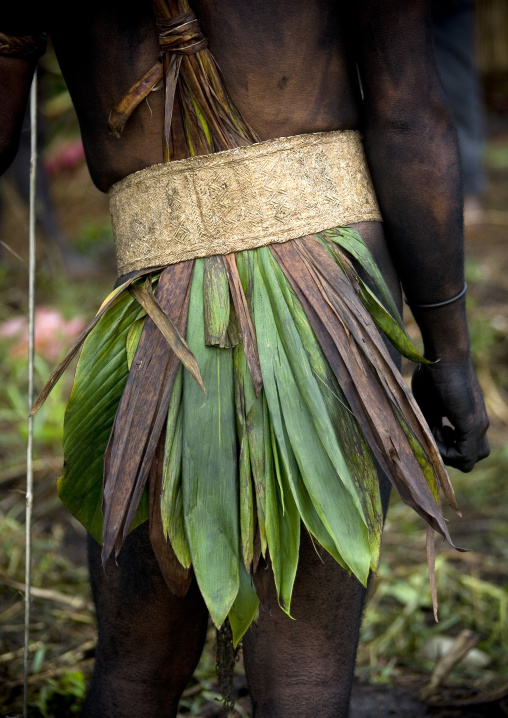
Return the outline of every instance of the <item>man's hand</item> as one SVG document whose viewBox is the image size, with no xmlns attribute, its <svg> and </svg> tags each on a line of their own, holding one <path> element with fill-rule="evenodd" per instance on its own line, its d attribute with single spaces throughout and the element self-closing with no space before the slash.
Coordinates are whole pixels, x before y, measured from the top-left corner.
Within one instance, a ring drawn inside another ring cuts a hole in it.
<svg viewBox="0 0 508 718">
<path fill-rule="evenodd" d="M 467 472 L 472 470 L 476 462 L 488 456 L 490 449 L 486 434 L 489 422 L 481 390 L 470 357 L 461 362 L 440 361 L 433 364 L 418 366 L 413 374 L 412 387 L 414 395 L 431 429 L 445 464 Z M 452 426 L 442 425 L 445 417 Z"/>
</svg>

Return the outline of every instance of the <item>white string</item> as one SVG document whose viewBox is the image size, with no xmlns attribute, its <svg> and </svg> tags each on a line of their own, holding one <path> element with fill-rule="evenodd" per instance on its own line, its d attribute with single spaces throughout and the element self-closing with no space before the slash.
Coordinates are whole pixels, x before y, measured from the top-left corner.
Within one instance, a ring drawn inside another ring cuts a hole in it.
<svg viewBox="0 0 508 718">
<path fill-rule="evenodd" d="M 29 333 L 28 405 L 30 410 L 33 403 L 34 365 L 34 325 L 35 303 L 35 256 L 36 194 L 37 136 L 37 71 L 32 82 L 30 97 L 31 150 L 30 173 L 30 205 L 29 228 L 29 301 L 28 313 Z M 29 651 L 31 610 L 31 567 L 32 539 L 31 533 L 32 523 L 33 493 L 33 417 L 29 415 L 28 422 L 26 497 L 25 561 L 25 614 L 24 637 L 24 689 L 23 712 L 24 718 L 28 718 L 28 697 Z"/>
</svg>

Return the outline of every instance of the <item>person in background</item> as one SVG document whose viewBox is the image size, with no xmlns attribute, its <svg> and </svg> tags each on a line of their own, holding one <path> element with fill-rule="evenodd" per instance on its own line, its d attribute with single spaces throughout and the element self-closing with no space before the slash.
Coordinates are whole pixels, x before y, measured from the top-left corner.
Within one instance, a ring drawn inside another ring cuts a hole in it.
<svg viewBox="0 0 508 718">
<path fill-rule="evenodd" d="M 483 154 L 485 139 L 485 125 L 481 90 L 475 63 L 474 44 L 474 0 L 432 0 L 432 28 L 436 65 L 456 125 L 461 159 L 464 200 L 464 220 L 466 226 L 482 223 L 482 199 L 486 183 L 486 178 L 483 163 Z"/>
</svg>

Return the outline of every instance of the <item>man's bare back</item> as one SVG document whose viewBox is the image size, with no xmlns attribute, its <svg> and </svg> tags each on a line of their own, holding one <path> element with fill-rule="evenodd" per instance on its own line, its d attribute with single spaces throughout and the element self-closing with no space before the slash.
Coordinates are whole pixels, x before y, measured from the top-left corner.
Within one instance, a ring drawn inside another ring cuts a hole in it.
<svg viewBox="0 0 508 718">
<path fill-rule="evenodd" d="M 348 52 L 347 29 L 350 23 L 346 3 L 321 2 L 283 2 L 274 6 L 268 3 L 243 4 L 230 0 L 226 3 L 198 2 L 195 8 L 210 47 L 224 75 L 227 88 L 244 117 L 262 139 L 336 129 L 354 129 L 360 126 L 360 93 L 357 78 L 355 57 Z M 84 144 L 93 180 L 105 192 L 112 184 L 130 173 L 161 161 L 162 90 L 152 93 L 131 118 L 120 140 L 107 131 L 107 122 L 110 111 L 130 87 L 152 66 L 159 54 L 158 37 L 151 3 L 145 1 L 125 10 L 116 3 L 107 2 L 84 7 L 78 25 L 69 33 L 65 16 L 56 3 L 47 26 L 82 127 Z M 107 52 L 97 52 L 97 48 L 107 48 Z"/>
<path fill-rule="evenodd" d="M 394 292 L 398 294 L 400 280 L 410 301 L 417 306 L 445 301 L 461 292 L 464 280 L 461 194 L 456 139 L 433 64 L 427 4 L 424 0 L 362 0 L 354 4 L 329 0 L 282 0 L 273 3 L 232 0 L 203 0 L 192 4 L 211 49 L 221 68 L 230 96 L 261 139 L 334 129 L 360 129 L 384 221 L 384 235 L 379 222 L 361 228 Z M 208 613 L 194 585 L 183 602 L 168 594 L 142 526 L 129 537 L 116 565 L 110 565 L 105 580 L 97 544 L 90 543 L 91 574 L 99 621 L 99 642 L 95 675 L 85 711 L 86 716 L 175 716 L 180 695 L 200 656 Z M 110 110 L 155 61 L 160 52 L 151 2 L 96 1 L 82 5 L 77 26 L 70 28 L 67 6 L 51 1 L 29 12 L 0 12 L 0 32 L 28 35 L 39 30 L 49 31 L 79 118 L 88 165 L 94 182 L 103 192 L 131 173 L 162 161 L 163 92 L 153 91 L 130 118 L 120 140 L 107 131 Z M 347 713 L 364 592 L 361 586 L 328 558 L 321 563 L 308 539 L 302 538 L 300 561 L 305 568 L 296 579 L 293 622 L 280 612 L 263 615 L 245 638 L 245 662 L 256 716 L 337 718 Z M 463 299 L 436 309 L 415 308 L 428 358 L 442 361 L 418 371 L 414 390 L 446 461 L 466 471 L 488 452 L 486 415 L 470 356 Z M 0 57 L 0 171 L 11 160 L 35 62 Z M 449 417 L 456 431 L 442 434 L 441 427 L 443 417 Z"/>
</svg>

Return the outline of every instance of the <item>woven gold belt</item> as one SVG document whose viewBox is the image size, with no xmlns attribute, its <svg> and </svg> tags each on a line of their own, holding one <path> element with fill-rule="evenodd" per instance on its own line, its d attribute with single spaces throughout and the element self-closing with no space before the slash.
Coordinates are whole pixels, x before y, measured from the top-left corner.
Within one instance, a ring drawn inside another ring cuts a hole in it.
<svg viewBox="0 0 508 718">
<path fill-rule="evenodd" d="M 198 257 L 230 253 L 282 242 L 319 231 L 356 222 L 381 219 L 359 132 L 355 131 L 335 131 L 275 139 L 218 153 L 149 167 L 127 177 L 113 186 L 109 194 L 119 276 L 134 270 L 170 264 Z"/>
</svg>

